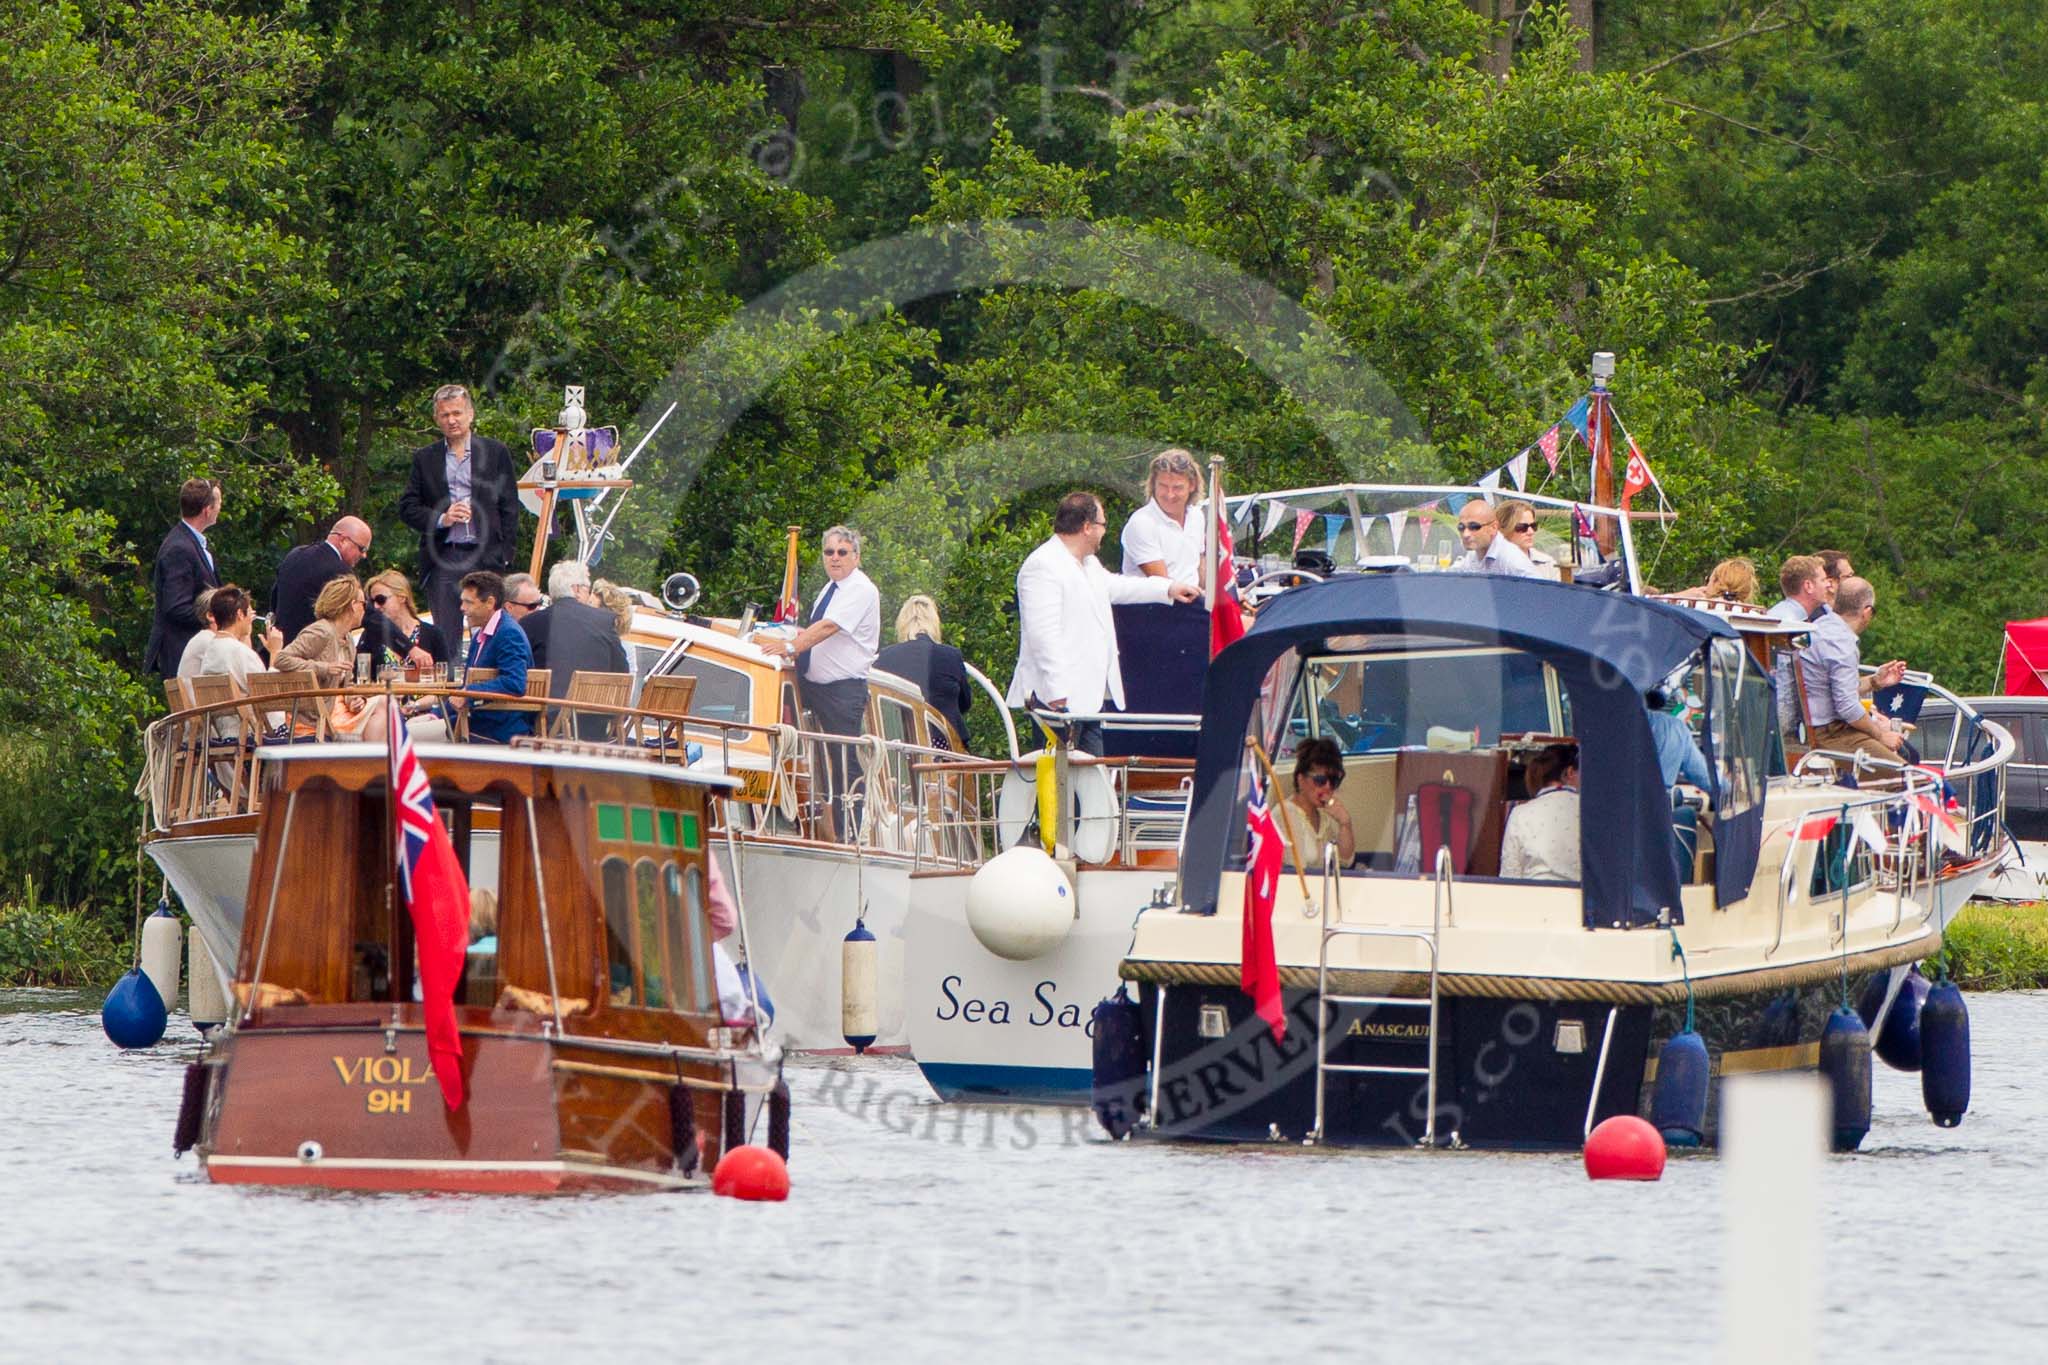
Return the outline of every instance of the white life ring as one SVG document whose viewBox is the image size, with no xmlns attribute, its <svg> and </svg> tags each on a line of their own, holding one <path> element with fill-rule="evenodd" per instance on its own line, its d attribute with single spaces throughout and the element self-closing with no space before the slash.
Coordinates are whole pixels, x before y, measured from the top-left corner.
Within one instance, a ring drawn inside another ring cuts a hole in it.
<svg viewBox="0 0 2048 1365">
<path fill-rule="evenodd" d="M 1100 767 L 1075 765 L 1069 768 L 1068 780 L 1070 809 L 1073 818 L 1071 852 L 1079 862 L 1094 864 L 1108 863 L 1116 854 L 1118 826 L 1114 789 L 1109 773 Z M 1005 777 L 997 800 L 997 834 L 1002 849 L 1014 848 L 1037 813 L 1036 760 L 1043 749 L 1022 754 Z"/>
</svg>

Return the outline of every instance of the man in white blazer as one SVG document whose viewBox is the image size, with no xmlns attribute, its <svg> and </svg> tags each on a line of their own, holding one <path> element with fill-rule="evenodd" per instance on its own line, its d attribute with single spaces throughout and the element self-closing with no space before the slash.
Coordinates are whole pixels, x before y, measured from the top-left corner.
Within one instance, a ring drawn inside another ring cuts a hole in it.
<svg viewBox="0 0 2048 1365">
<path fill-rule="evenodd" d="M 1111 603 L 1189 602 L 1200 596 L 1195 586 L 1159 577 L 1126 577 L 1109 573 L 1094 554 L 1107 531 L 1101 502 L 1092 493 L 1074 492 L 1062 499 L 1055 516 L 1054 535 L 1029 555 L 1016 578 L 1020 615 L 1020 653 L 1006 703 L 1091 714 L 1125 701 Z M 1074 724 L 1070 741 L 1075 748 L 1099 756 L 1103 751 L 1100 722 Z"/>
</svg>

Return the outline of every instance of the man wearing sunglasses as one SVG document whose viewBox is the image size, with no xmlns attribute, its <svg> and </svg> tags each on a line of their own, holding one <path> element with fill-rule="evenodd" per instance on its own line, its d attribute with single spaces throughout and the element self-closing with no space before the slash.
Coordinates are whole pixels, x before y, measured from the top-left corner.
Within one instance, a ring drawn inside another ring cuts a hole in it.
<svg viewBox="0 0 2048 1365">
<path fill-rule="evenodd" d="M 345 516 L 336 521 L 324 539 L 292 549 L 280 563 L 270 598 L 274 625 L 283 633 L 287 645 L 315 619 L 314 604 L 325 585 L 336 577 L 352 574 L 371 549 L 371 527 L 359 517 Z"/>
<path fill-rule="evenodd" d="M 817 728 L 829 734 L 856 736 L 863 732 L 867 697 L 866 678 L 880 647 L 880 606 L 878 589 L 860 568 L 860 539 L 856 530 L 838 525 L 824 531 L 820 550 L 829 580 L 812 605 L 806 625 L 783 648 L 795 664 L 801 701 L 814 717 Z M 834 745 L 829 756 L 830 796 L 848 790 L 851 776 L 844 746 Z M 831 814 L 836 825 L 841 813 L 835 806 Z"/>
<path fill-rule="evenodd" d="M 1535 578 L 1550 578 L 1554 576 L 1537 568 L 1520 548 L 1502 534 L 1494 508 L 1482 498 L 1473 497 L 1459 509 L 1457 527 L 1467 552 L 1453 567 L 1455 571 Z"/>
</svg>

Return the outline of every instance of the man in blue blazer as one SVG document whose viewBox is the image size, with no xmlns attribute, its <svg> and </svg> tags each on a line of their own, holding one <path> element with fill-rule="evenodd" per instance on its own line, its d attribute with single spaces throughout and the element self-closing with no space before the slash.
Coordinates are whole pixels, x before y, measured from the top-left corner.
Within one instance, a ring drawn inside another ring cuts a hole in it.
<svg viewBox="0 0 2048 1365">
<path fill-rule="evenodd" d="M 474 633 L 465 662 L 465 691 L 502 693 L 509 697 L 523 698 L 532 657 L 529 643 L 519 624 L 502 609 L 505 593 L 502 576 L 492 572 L 478 571 L 464 576 L 459 585 L 460 611 Z M 508 743 L 513 737 L 531 733 L 534 713 L 485 705 L 470 709 L 469 736 L 473 742 Z M 470 669 L 497 669 L 497 677 L 475 682 L 466 680 Z M 455 697 L 448 704 L 458 711 L 468 704 L 467 698 Z"/>
<path fill-rule="evenodd" d="M 201 628 L 195 602 L 201 591 L 221 584 L 205 534 L 217 520 L 221 509 L 221 485 L 207 478 L 187 479 L 179 488 L 180 521 L 172 526 L 161 543 L 152 567 L 151 584 L 154 597 L 154 611 L 144 659 L 144 668 L 166 678 L 175 677 L 186 646 Z"/>
</svg>

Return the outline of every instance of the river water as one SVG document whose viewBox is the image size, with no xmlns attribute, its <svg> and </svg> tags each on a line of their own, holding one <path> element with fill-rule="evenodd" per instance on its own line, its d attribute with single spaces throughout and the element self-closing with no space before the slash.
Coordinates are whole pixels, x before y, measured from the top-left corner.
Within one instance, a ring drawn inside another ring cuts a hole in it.
<svg viewBox="0 0 2048 1365">
<path fill-rule="evenodd" d="M 245 1360 L 778 1361 L 841 1352 L 879 1360 L 1346 1357 L 1482 1361 L 1713 1360 L 1721 1329 L 1722 1167 L 1714 1157 L 1674 1159 L 1660 1184 L 1589 1183 L 1576 1156 L 1326 1152 L 1109 1144 L 1065 1111 L 942 1107 L 931 1102 L 913 1066 L 893 1059 L 794 1065 L 793 1195 L 786 1205 L 747 1205 L 697 1194 L 532 1199 L 334 1195 L 213 1188 L 168 1150 L 192 1033 L 180 1016 L 156 1050 L 122 1055 L 100 1033 L 92 999 L 48 991 L 0 993 L 0 1360 L 212 1362 Z M 2048 1021 L 2048 993 L 1972 997 L 1974 1106 L 1960 1129 L 1937 1130 L 1921 1112 L 1917 1077 L 1877 1067 L 1876 1122 L 1862 1152 L 1824 1166 L 1822 1359 L 2039 1360 L 2048 1316 L 2038 1224 L 2048 1152 L 2048 1094 L 2032 1068 Z"/>
</svg>

